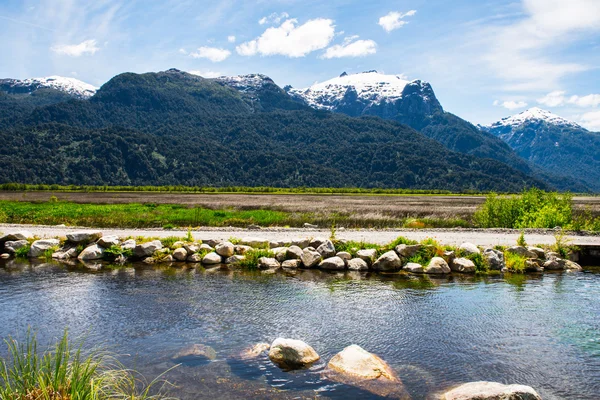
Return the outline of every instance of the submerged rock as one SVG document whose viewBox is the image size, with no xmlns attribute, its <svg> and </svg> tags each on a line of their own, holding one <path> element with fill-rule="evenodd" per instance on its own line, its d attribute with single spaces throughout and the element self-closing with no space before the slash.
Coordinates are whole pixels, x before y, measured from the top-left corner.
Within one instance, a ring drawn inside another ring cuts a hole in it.
<svg viewBox="0 0 600 400">
<path fill-rule="evenodd" d="M 219 264 L 223 261 L 222 260 L 221 256 L 214 252 L 213 252 L 206 254 L 202 259 L 202 263 L 205 264 L 210 265 Z"/>
<path fill-rule="evenodd" d="M 269 353 L 269 357 L 273 363 L 285 370 L 290 370 L 306 368 L 308 367 L 321 358 L 312 347 L 300 340 L 281 338 L 277 338 L 271 345 Z"/>
<path fill-rule="evenodd" d="M 387 272 L 394 271 L 398 271 L 402 266 L 401 260 L 395 251 L 392 250 L 385 253 L 381 256 L 373 263 L 372 268 L 376 271 Z"/>
<path fill-rule="evenodd" d="M 282 268 L 287 269 L 296 269 L 301 265 L 301 261 L 296 259 L 291 259 L 293 260 L 285 260 L 281 265 Z"/>
<path fill-rule="evenodd" d="M 541 396 L 531 387 L 523 385 L 505 385 L 500 383 L 480 381 L 476 382 L 467 383 L 445 393 L 442 398 L 444 400 L 541 400 Z"/>
<path fill-rule="evenodd" d="M 182 349 L 173 356 L 172 360 L 176 362 L 203 361 L 210 361 L 215 360 L 217 355 L 215 351 L 212 347 L 201 344 L 193 344 Z"/>
<path fill-rule="evenodd" d="M 259 356 L 264 352 L 270 349 L 270 344 L 266 343 L 258 343 L 254 345 L 247 348 L 240 353 L 240 358 L 246 360 L 252 359 L 257 357 Z"/>
</svg>

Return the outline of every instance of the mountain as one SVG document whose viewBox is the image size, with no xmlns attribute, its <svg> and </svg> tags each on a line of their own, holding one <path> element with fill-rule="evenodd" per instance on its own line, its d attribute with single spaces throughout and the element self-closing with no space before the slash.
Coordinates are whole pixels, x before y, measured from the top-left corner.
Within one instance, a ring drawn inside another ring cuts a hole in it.
<svg viewBox="0 0 600 400">
<path fill-rule="evenodd" d="M 480 126 L 482 130 L 495 135 L 512 147 L 519 155 L 548 172 L 552 174 L 565 176 L 583 181 L 588 188 L 596 192 L 600 191 L 600 133 L 591 132 L 573 122 L 556 115 L 548 111 L 535 107 L 513 116 L 505 118 L 488 126 Z"/>
<path fill-rule="evenodd" d="M 0 79 L 0 91 L 12 94 L 31 94 L 41 89 L 53 89 L 66 94 L 74 98 L 85 99 L 92 97 L 96 93 L 96 88 L 91 85 L 74 78 L 55 76 L 40 78 L 33 78 L 21 80 L 15 79 Z"/>
<path fill-rule="evenodd" d="M 71 100 L 49 105 L 37 106 L 25 113 L 22 108 L 6 107 L 0 102 L 0 137 L 0 182 L 9 182 L 114 185 L 209 185 L 378 187 L 431 188 L 436 189 L 518 191 L 529 186 L 548 187 L 545 183 L 496 160 L 480 158 L 451 151 L 407 126 L 375 117 L 355 118 L 310 108 L 295 101 L 269 79 L 261 75 L 207 79 L 173 69 L 164 72 L 142 74 L 126 73 L 118 75 L 105 84 L 89 99 Z"/>
</svg>

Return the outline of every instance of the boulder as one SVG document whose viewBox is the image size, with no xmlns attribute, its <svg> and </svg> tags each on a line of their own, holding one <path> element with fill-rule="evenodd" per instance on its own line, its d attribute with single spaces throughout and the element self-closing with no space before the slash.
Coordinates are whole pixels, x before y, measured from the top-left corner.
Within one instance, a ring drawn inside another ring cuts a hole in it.
<svg viewBox="0 0 600 400">
<path fill-rule="evenodd" d="M 265 257 L 261 257 L 258 261 L 258 268 L 263 270 L 272 269 L 276 269 L 280 267 L 280 263 L 274 258 Z"/>
<path fill-rule="evenodd" d="M 527 259 L 525 262 L 525 272 L 543 272 L 544 270 L 541 260 L 535 259 Z"/>
<path fill-rule="evenodd" d="M 544 259 L 545 257 L 545 251 L 541 248 L 532 246 L 528 246 L 527 249 L 528 251 L 536 254 L 537 258 Z"/>
<path fill-rule="evenodd" d="M 266 343 L 258 343 L 254 345 L 247 348 L 240 353 L 240 358 L 244 360 L 248 360 L 256 358 L 266 351 L 270 349 L 270 344 Z"/>
<path fill-rule="evenodd" d="M 76 258 L 78 255 L 78 251 L 76 247 L 74 246 L 70 246 L 72 247 L 64 247 L 53 253 L 52 256 L 53 259 L 66 260 L 73 258 Z"/>
<path fill-rule="evenodd" d="M 163 248 L 163 246 L 160 240 L 155 240 L 153 241 L 136 245 L 133 251 L 134 256 L 141 258 L 149 257 L 153 255 L 155 251 L 159 250 Z"/>
<path fill-rule="evenodd" d="M 207 254 L 202 258 L 202 263 L 208 265 L 220 264 L 222 261 L 222 257 L 216 253 L 212 252 Z"/>
<path fill-rule="evenodd" d="M 492 248 L 486 248 L 483 253 L 483 259 L 489 269 L 494 270 L 501 270 L 505 267 L 504 256 L 503 252 Z"/>
<path fill-rule="evenodd" d="M 182 349 L 175 354 L 171 359 L 176 362 L 197 361 L 210 361 L 215 360 L 217 355 L 215 351 L 212 347 L 200 344 L 193 344 Z"/>
<path fill-rule="evenodd" d="M 442 397 L 443 400 L 541 400 L 541 396 L 531 387 L 523 385 L 506 385 L 501 383 L 480 381 L 468 383 L 462 385 L 445 393 Z"/>
<path fill-rule="evenodd" d="M 98 231 L 78 231 L 76 232 L 68 233 L 66 236 L 68 242 L 79 244 L 82 243 L 84 244 L 96 241 L 103 236 L 102 232 Z"/>
<path fill-rule="evenodd" d="M 0 258 L 3 259 L 8 259 L 12 256 L 8 253 L 2 253 L 1 255 L 0 253 Z"/>
<path fill-rule="evenodd" d="M 346 269 L 346 265 L 343 259 L 339 257 L 335 256 L 333 257 L 327 258 L 322 261 L 318 265 L 320 269 L 327 270 L 344 270 Z"/>
<path fill-rule="evenodd" d="M 249 251 L 254 249 L 252 247 L 245 245 L 235 245 L 234 248 L 234 253 L 236 254 L 243 255 Z"/>
<path fill-rule="evenodd" d="M 225 258 L 230 257 L 234 255 L 234 245 L 230 242 L 226 241 L 216 245 L 215 249 L 216 253 Z"/>
<path fill-rule="evenodd" d="M 317 250 L 316 251 L 321 254 L 323 258 L 327 258 L 334 257 L 336 253 L 335 247 L 334 246 L 332 242 L 328 239 L 315 249 Z"/>
<path fill-rule="evenodd" d="M 569 260 L 565 260 L 565 270 L 574 271 L 581 271 L 582 269 L 582 267 L 577 263 Z"/>
<path fill-rule="evenodd" d="M 286 243 L 283 241 L 275 241 L 271 240 L 270 242 L 269 240 L 269 248 L 271 249 L 281 247 L 286 247 Z"/>
<path fill-rule="evenodd" d="M 187 243 L 189 244 L 184 244 L 183 247 L 187 252 L 188 255 L 199 252 L 200 250 L 200 244 L 196 243 Z M 214 250 L 211 247 L 210 251 Z"/>
<path fill-rule="evenodd" d="M 418 274 L 424 273 L 424 269 L 423 266 L 417 263 L 408 263 L 402 268 L 408 272 L 415 273 L 420 273 Z"/>
<path fill-rule="evenodd" d="M 316 249 L 324 243 L 329 240 L 329 239 L 322 237 L 314 237 L 316 238 L 312 238 L 309 243 L 309 246 L 314 248 Z"/>
<path fill-rule="evenodd" d="M 509 247 L 506 251 L 510 253 L 519 254 L 517 255 L 523 256 L 527 258 L 537 258 L 537 254 L 533 252 L 530 252 L 526 247 L 520 246 L 511 246 L 513 247 Z"/>
<path fill-rule="evenodd" d="M 418 244 L 414 245 L 411 245 L 401 244 L 395 247 L 396 254 L 397 253 L 400 257 L 406 258 L 408 258 L 412 257 L 418 253 L 422 246 Z"/>
<path fill-rule="evenodd" d="M 444 259 L 440 257 L 433 257 L 430 262 L 428 266 L 424 269 L 424 273 L 429 274 L 446 274 L 451 272 L 450 268 Z"/>
<path fill-rule="evenodd" d="M 299 260 L 294 259 L 290 260 L 285 260 L 281 265 L 282 268 L 287 269 L 294 269 L 298 268 L 301 264 L 301 261 Z"/>
<path fill-rule="evenodd" d="M 178 261 L 184 261 L 187 259 L 188 255 L 188 251 L 185 248 L 181 247 L 183 248 L 178 248 L 173 251 L 173 258 Z"/>
<path fill-rule="evenodd" d="M 290 260 L 294 259 L 299 260 L 301 259 L 303 252 L 303 251 L 299 246 L 293 245 L 287 249 L 286 254 L 286 259 Z"/>
<path fill-rule="evenodd" d="M 476 267 L 474 263 L 470 260 L 466 258 L 455 258 L 450 265 L 450 269 L 455 272 L 468 273 L 474 273 L 476 269 Z"/>
<path fill-rule="evenodd" d="M 36 258 L 44 255 L 46 251 L 53 248 L 58 247 L 60 243 L 58 239 L 44 239 L 38 240 L 33 242 L 28 253 L 28 257 L 32 258 Z"/>
<path fill-rule="evenodd" d="M 224 262 L 226 264 L 238 264 L 242 261 L 245 260 L 245 256 L 241 255 L 233 255 L 233 256 L 226 258 Z"/>
<path fill-rule="evenodd" d="M 365 261 L 369 266 L 372 265 L 375 261 L 377 257 L 377 250 L 375 249 L 365 249 L 357 251 L 357 257 Z"/>
<path fill-rule="evenodd" d="M 34 238 L 33 234 L 29 231 L 21 230 L 22 231 L 17 231 L 5 234 L 4 236 L 0 237 L 0 243 L 4 242 L 13 241 L 18 241 L 32 239 Z"/>
<path fill-rule="evenodd" d="M 352 259 L 352 255 L 348 252 L 345 252 L 344 251 L 336 253 L 336 256 L 341 258 L 342 259 L 346 262 Z"/>
<path fill-rule="evenodd" d="M 133 251 L 136 247 L 136 241 L 133 239 L 129 239 L 125 241 L 124 241 L 121 246 L 123 250 L 131 250 Z"/>
<path fill-rule="evenodd" d="M 14 254 L 18 249 L 29 246 L 29 241 L 24 239 L 20 240 L 12 241 L 6 241 L 4 244 L 4 249 L 7 253 L 12 254 Z"/>
<path fill-rule="evenodd" d="M 84 261 L 103 259 L 104 249 L 97 244 L 93 244 L 93 245 L 87 247 L 79 254 L 77 258 Z"/>
<path fill-rule="evenodd" d="M 373 270 L 378 271 L 384 272 L 393 271 L 397 271 L 401 269 L 402 265 L 401 259 L 399 257 L 396 252 L 392 250 L 387 252 L 382 255 L 374 262 L 372 266 Z"/>
<path fill-rule="evenodd" d="M 369 269 L 367 262 L 360 258 L 353 258 L 347 262 L 347 265 L 349 270 L 358 271 L 364 271 Z"/>
<path fill-rule="evenodd" d="M 198 253 L 193 253 L 189 255 L 188 255 L 186 259 L 187 262 L 194 263 L 198 263 L 202 262 L 203 257 Z"/>
<path fill-rule="evenodd" d="M 312 268 L 318 265 L 321 260 L 321 254 L 317 252 L 312 250 L 304 249 L 301 258 L 302 263 L 305 268 Z"/>
<path fill-rule="evenodd" d="M 310 245 L 310 239 L 308 238 L 294 238 L 296 239 L 292 239 L 291 244 L 299 247 L 302 249 L 304 249 Z"/>
<path fill-rule="evenodd" d="M 105 248 L 109 248 L 112 246 L 117 246 L 121 243 L 120 242 L 119 238 L 115 235 L 112 235 L 108 236 L 102 236 L 102 237 L 98 239 L 97 244 L 102 247 Z"/>
<path fill-rule="evenodd" d="M 271 345 L 269 353 L 269 357 L 273 363 L 285 370 L 292 370 L 296 369 L 307 368 L 320 359 L 320 357 L 312 347 L 300 340 L 281 338 L 277 338 Z"/>
<path fill-rule="evenodd" d="M 280 248 L 275 248 L 271 249 L 271 252 L 276 255 L 275 256 L 274 258 L 281 263 L 287 259 L 287 252 L 288 248 L 286 247 L 278 247 Z"/>
<path fill-rule="evenodd" d="M 212 252 L 215 250 L 214 247 L 213 247 L 206 243 L 201 243 L 203 244 L 200 244 L 197 251 L 205 251 Z"/>
<path fill-rule="evenodd" d="M 217 246 L 216 245 L 222 242 L 222 240 L 218 239 L 207 239 L 200 242 L 203 242 L 201 243 L 213 249 Z"/>
<path fill-rule="evenodd" d="M 481 254 L 481 252 L 479 248 L 474 244 L 469 242 L 464 242 L 466 243 L 462 243 L 459 247 L 459 249 L 463 254 L 467 255 L 476 254 Z"/>
<path fill-rule="evenodd" d="M 447 263 L 447 264 L 451 266 L 452 264 L 452 263 L 456 257 L 455 251 L 444 251 L 442 257 Z"/>
</svg>

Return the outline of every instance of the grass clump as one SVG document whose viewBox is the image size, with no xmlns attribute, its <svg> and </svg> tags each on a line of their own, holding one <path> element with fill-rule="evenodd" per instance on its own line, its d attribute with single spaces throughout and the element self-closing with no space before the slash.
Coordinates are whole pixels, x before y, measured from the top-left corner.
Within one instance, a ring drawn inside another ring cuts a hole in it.
<svg viewBox="0 0 600 400">
<path fill-rule="evenodd" d="M 263 257 L 267 257 L 271 258 L 276 255 L 270 250 L 266 249 L 254 249 L 249 251 L 244 254 L 244 259 L 240 261 L 238 265 L 244 268 L 251 269 L 256 269 L 258 266 L 258 260 Z"/>
<path fill-rule="evenodd" d="M 113 245 L 108 248 L 104 249 L 104 253 L 103 254 L 106 259 L 110 260 L 114 260 L 122 256 L 128 258 L 126 257 L 131 257 L 133 254 L 133 250 L 128 248 L 124 250 L 121 246 L 117 245 Z"/>
<path fill-rule="evenodd" d="M 25 246 L 15 250 L 15 257 L 18 258 L 27 258 L 30 250 L 30 246 Z"/>
<path fill-rule="evenodd" d="M 572 245 L 570 240 L 565 234 L 563 230 L 558 231 L 560 232 L 555 233 L 554 238 L 555 236 L 555 243 L 550 246 L 550 250 L 559 254 L 562 259 L 567 259 L 572 252 L 577 250 L 577 246 Z"/>
<path fill-rule="evenodd" d="M 525 236 L 523 231 L 522 230 L 518 238 L 517 239 L 517 245 L 523 247 L 527 247 L 527 243 L 525 239 Z"/>
<path fill-rule="evenodd" d="M 182 237 L 172 236 L 168 236 L 170 237 L 165 237 L 160 239 L 161 243 L 162 243 L 163 247 L 170 248 L 177 242 L 183 241 L 186 239 Z"/>
<path fill-rule="evenodd" d="M 509 252 L 505 252 L 504 257 L 505 255 L 505 262 L 506 266 L 510 271 L 517 272 L 521 273 L 525 271 L 526 265 L 527 257 L 515 253 Z"/>
<path fill-rule="evenodd" d="M 351 253 L 352 257 L 356 257 L 357 251 L 365 249 L 375 249 L 379 250 L 381 246 L 377 244 L 361 241 L 360 242 L 354 241 L 342 241 L 334 240 L 333 243 L 337 252 L 346 252 Z"/>
</svg>

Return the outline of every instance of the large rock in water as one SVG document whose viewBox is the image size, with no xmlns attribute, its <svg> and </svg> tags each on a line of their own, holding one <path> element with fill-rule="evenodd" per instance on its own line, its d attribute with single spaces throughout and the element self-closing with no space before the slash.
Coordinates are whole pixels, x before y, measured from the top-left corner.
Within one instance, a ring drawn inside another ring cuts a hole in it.
<svg viewBox="0 0 600 400">
<path fill-rule="evenodd" d="M 429 274 L 447 274 L 451 272 L 450 268 L 444 259 L 440 257 L 433 257 L 430 262 L 428 266 L 424 269 L 424 273 Z"/>
<path fill-rule="evenodd" d="M 320 357 L 313 348 L 304 342 L 299 340 L 281 338 L 277 338 L 271 345 L 269 353 L 269 357 L 273 363 L 285 370 L 292 370 L 296 369 L 307 368 L 315 362 L 320 359 Z"/>
<path fill-rule="evenodd" d="M 336 251 L 334 246 L 330 239 L 328 239 L 315 249 L 317 250 L 316 251 L 320 253 L 323 258 L 328 258 L 333 257 L 336 255 Z"/>
<path fill-rule="evenodd" d="M 489 269 L 494 270 L 502 270 L 505 266 L 504 256 L 503 252 L 492 248 L 486 248 L 483 253 L 483 258 Z"/>
<path fill-rule="evenodd" d="M 103 259 L 104 249 L 97 244 L 93 244 L 93 245 L 87 247 L 79 254 L 78 259 L 83 261 L 94 260 Z"/>
<path fill-rule="evenodd" d="M 41 257 L 45 252 L 45 251 L 59 246 L 59 239 L 41 239 L 43 240 L 38 240 L 32 243 L 31 247 L 28 253 L 28 257 L 33 258 Z"/>
<path fill-rule="evenodd" d="M 365 261 L 368 265 L 369 267 L 376 260 L 377 256 L 377 250 L 375 249 L 364 249 L 357 251 L 357 257 Z"/>
<path fill-rule="evenodd" d="M 350 270 L 357 271 L 365 271 L 369 269 L 368 265 L 366 261 L 360 258 L 353 258 L 347 262 L 349 271 Z"/>
<path fill-rule="evenodd" d="M 305 268 L 312 268 L 316 266 L 320 263 L 321 259 L 321 254 L 315 251 L 307 249 L 304 249 L 301 258 L 302 263 Z"/>
<path fill-rule="evenodd" d="M 390 271 L 398 271 L 402 266 L 401 260 L 395 251 L 392 250 L 385 253 L 381 256 L 375 261 L 372 266 L 373 270 L 385 272 Z"/>
<path fill-rule="evenodd" d="M 215 351 L 212 347 L 200 344 L 193 344 L 182 349 L 172 357 L 172 360 L 176 362 L 185 362 L 210 361 L 215 360 L 217 355 Z"/>
<path fill-rule="evenodd" d="M 160 240 L 155 240 L 153 241 L 136 245 L 133 251 L 134 256 L 141 258 L 153 256 L 154 252 L 163 248 L 162 244 Z"/>
<path fill-rule="evenodd" d="M 406 399 L 410 398 L 404 388 L 401 381 L 393 370 L 379 357 L 366 351 L 357 345 L 352 345 L 347 347 L 342 351 L 334 356 L 327 365 L 325 376 L 332 380 L 349 385 L 353 385 L 382 397 Z"/>
<path fill-rule="evenodd" d="M 24 240 L 9 241 L 5 242 L 4 247 L 5 245 L 4 250 L 9 253 L 13 254 L 19 249 L 25 247 L 27 247 L 29 244 L 28 240 Z"/>
<path fill-rule="evenodd" d="M 541 400 L 541 396 L 531 387 L 523 385 L 505 385 L 500 383 L 480 381 L 464 384 L 456 388 L 445 393 L 442 398 L 444 400 Z"/>
<path fill-rule="evenodd" d="M 451 261 L 450 267 L 452 271 L 466 273 L 473 273 L 476 271 L 476 267 L 474 263 L 470 260 L 466 258 L 457 258 Z"/>
<path fill-rule="evenodd" d="M 234 246 L 231 242 L 225 241 L 227 242 L 223 242 L 216 245 L 215 248 L 216 253 L 223 257 L 227 258 L 233 256 L 234 254 Z"/>
<path fill-rule="evenodd" d="M 334 257 L 331 257 L 324 260 L 319 264 L 319 268 L 323 269 L 324 270 L 344 270 L 347 268 L 343 259 L 337 256 Z"/>
<path fill-rule="evenodd" d="M 80 231 L 76 232 L 73 232 L 66 235 L 67 240 L 72 243 L 89 243 L 97 240 L 103 236 L 102 232 L 98 231 Z"/>
</svg>

